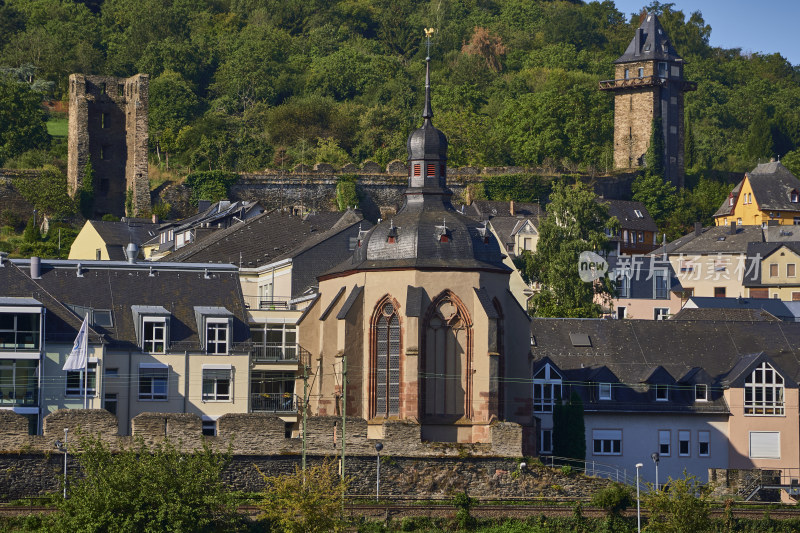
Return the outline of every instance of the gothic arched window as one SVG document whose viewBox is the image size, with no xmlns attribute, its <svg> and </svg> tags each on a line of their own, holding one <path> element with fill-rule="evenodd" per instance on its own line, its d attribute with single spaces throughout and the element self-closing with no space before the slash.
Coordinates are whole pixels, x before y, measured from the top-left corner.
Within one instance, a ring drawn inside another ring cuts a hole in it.
<svg viewBox="0 0 800 533">
<path fill-rule="evenodd" d="M 378 304 L 373 315 L 374 346 L 372 361 L 372 387 L 371 416 L 381 416 L 386 417 L 399 415 L 400 393 L 400 323 L 396 304 L 390 298 L 386 298 Z"/>
</svg>

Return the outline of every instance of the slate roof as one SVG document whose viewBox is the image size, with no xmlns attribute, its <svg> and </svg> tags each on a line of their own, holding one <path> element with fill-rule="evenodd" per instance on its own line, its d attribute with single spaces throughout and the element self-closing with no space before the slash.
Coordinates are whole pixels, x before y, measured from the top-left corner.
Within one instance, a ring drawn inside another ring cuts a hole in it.
<svg viewBox="0 0 800 533">
<path fill-rule="evenodd" d="M 614 216 L 619 220 L 621 228 L 636 231 L 645 231 L 658 232 L 657 225 L 642 202 L 619 200 L 599 199 L 596 201 L 608 205 L 609 216 Z M 641 213 L 641 217 L 636 214 L 636 210 Z"/>
<path fill-rule="evenodd" d="M 538 225 L 538 219 L 545 215 L 539 204 L 534 202 L 513 202 L 514 214 L 511 213 L 511 202 L 502 201 L 474 200 L 472 204 L 464 208 L 465 214 L 478 220 L 494 219 L 496 217 L 536 217 L 535 225 Z"/>
<path fill-rule="evenodd" d="M 622 63 L 653 60 L 683 61 L 673 46 L 671 41 L 664 30 L 656 14 L 648 13 L 644 18 L 634 38 L 628 46 L 624 54 L 617 59 L 614 63 Z"/>
<path fill-rule="evenodd" d="M 698 309 L 711 310 L 722 310 L 733 311 L 754 310 L 759 312 L 764 311 L 770 316 L 787 321 L 795 321 L 796 319 L 794 311 L 787 307 L 788 302 L 784 302 L 778 299 L 770 298 L 726 298 L 704 297 L 691 296 L 684 305 L 683 311 L 688 311 L 695 307 Z M 675 317 L 677 320 L 677 313 Z"/>
<path fill-rule="evenodd" d="M 778 161 L 760 164 L 756 168 L 747 174 L 757 204 L 761 210 L 773 210 L 800 211 L 800 203 L 791 203 L 789 193 L 793 190 L 800 192 L 800 180 Z"/>
<path fill-rule="evenodd" d="M 768 242 L 750 243 L 747 250 L 747 258 L 745 272 L 749 274 L 743 280 L 744 287 L 771 287 L 777 285 L 777 282 L 771 282 L 769 276 L 762 269 L 769 267 L 762 262 L 773 254 L 783 248 L 790 250 L 800 256 L 800 241 L 788 242 Z M 795 284 L 783 281 L 778 284 L 785 287 L 792 286 L 800 286 L 800 278 L 796 278 Z"/>
<path fill-rule="evenodd" d="M 781 320 L 767 311 L 759 309 L 703 308 L 683 308 L 670 318 L 673 320 L 691 320 L 695 321 L 702 320 L 733 321 L 777 321 Z"/>
<path fill-rule="evenodd" d="M 701 235 L 697 235 L 693 232 L 667 244 L 666 249 L 668 254 L 684 254 L 691 255 L 725 253 L 723 254 L 747 254 L 748 245 L 755 242 L 759 243 L 764 241 L 763 232 L 761 226 L 736 226 L 735 234 L 731 234 L 731 226 L 714 226 L 707 228 L 703 228 Z M 653 255 L 664 253 L 664 246 L 652 251 Z"/>
<path fill-rule="evenodd" d="M 731 206 L 729 200 L 731 196 L 734 198 L 734 204 L 735 204 L 742 187 L 744 180 L 741 180 L 734 188 L 729 195 L 723 202 L 720 208 L 715 212 L 714 217 L 729 216 L 733 212 L 734 206 Z"/>
<path fill-rule="evenodd" d="M 118 221 L 116 222 L 97 220 L 91 220 L 86 223 L 91 225 L 104 241 L 108 248 L 109 259 L 112 260 L 122 261 L 126 260 L 125 249 L 128 243 L 133 243 L 140 246 L 157 234 L 161 224 L 131 220 Z"/>
<path fill-rule="evenodd" d="M 39 299 L 48 307 L 48 327 L 46 334 L 50 340 L 68 343 L 73 341 L 82 320 L 65 306 L 74 305 L 112 311 L 113 326 L 109 327 L 94 325 L 93 330 L 114 349 L 138 349 L 133 310 L 134 306 L 162 306 L 171 313 L 169 338 L 172 345 L 182 346 L 189 350 L 199 350 L 199 340 L 195 315 L 195 306 L 224 307 L 234 315 L 232 338 L 234 344 L 250 340 L 237 269 L 231 265 L 146 263 L 142 262 L 131 265 L 125 262 L 52 260 L 42 259 L 41 279 L 31 280 L 28 273 L 30 260 L 12 260 L 13 267 L 0 269 L 0 275 L 15 270 L 22 273 L 23 277 L 15 276 L 15 290 L 3 284 L 0 293 L 7 295 L 12 291 Z M 50 314 L 56 315 L 59 319 L 50 324 Z M 48 302 L 35 295 L 49 295 Z M 80 263 L 82 269 L 79 277 L 77 267 Z"/>
<path fill-rule="evenodd" d="M 678 321 L 576 319 L 549 319 L 535 318 L 531 320 L 532 350 L 536 369 L 546 360 L 552 361 L 561 371 L 568 386 L 583 396 L 587 412 L 626 411 L 645 412 L 726 413 L 728 409 L 722 396 L 724 381 L 741 360 L 762 352 L 785 373 L 785 377 L 796 382 L 800 376 L 800 324 L 783 322 Z M 670 393 L 670 402 L 656 402 L 651 393 L 641 386 L 642 378 L 659 366 L 677 381 Z M 596 387 L 586 385 L 591 374 L 606 366 L 622 383 L 614 389 L 613 401 L 600 401 L 591 395 Z M 693 387 L 682 387 L 680 380 L 698 366 L 711 378 L 711 402 L 693 402 Z M 570 339 L 571 334 L 586 334 L 591 341 L 591 346 L 574 346 Z"/>
</svg>

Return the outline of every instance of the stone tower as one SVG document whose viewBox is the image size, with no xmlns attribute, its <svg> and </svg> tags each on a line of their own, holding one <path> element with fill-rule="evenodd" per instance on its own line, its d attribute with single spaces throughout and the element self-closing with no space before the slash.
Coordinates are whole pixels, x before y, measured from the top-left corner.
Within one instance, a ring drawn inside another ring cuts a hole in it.
<svg viewBox="0 0 800 533">
<path fill-rule="evenodd" d="M 127 195 L 130 190 L 133 215 L 137 215 L 151 210 L 148 174 L 148 103 L 149 75 L 138 74 L 129 78 L 72 74 L 69 79 L 69 91 L 68 186 L 71 195 L 81 188 L 87 162 L 91 161 L 94 172 L 94 210 L 97 215 L 108 213 L 124 217 Z"/>
<path fill-rule="evenodd" d="M 665 149 L 663 156 L 665 177 L 678 187 L 683 187 L 684 181 L 684 92 L 697 89 L 695 83 L 684 81 L 684 61 L 677 53 L 655 14 L 644 14 L 641 24 L 623 55 L 615 61 L 615 80 L 600 81 L 600 89 L 615 92 L 614 149 L 614 167 L 621 169 L 633 169 L 644 166 L 644 157 L 650 142 L 653 121 L 660 116 Z"/>
</svg>

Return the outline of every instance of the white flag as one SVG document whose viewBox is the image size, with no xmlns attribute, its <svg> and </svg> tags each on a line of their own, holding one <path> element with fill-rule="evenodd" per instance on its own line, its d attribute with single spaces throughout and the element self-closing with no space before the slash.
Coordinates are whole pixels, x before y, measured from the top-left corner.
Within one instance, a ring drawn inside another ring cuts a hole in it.
<svg viewBox="0 0 800 533">
<path fill-rule="evenodd" d="M 88 335 L 88 312 L 76 338 L 71 352 L 66 361 L 63 367 L 63 371 L 76 370 L 84 370 L 88 362 L 88 345 L 87 341 Z"/>
</svg>

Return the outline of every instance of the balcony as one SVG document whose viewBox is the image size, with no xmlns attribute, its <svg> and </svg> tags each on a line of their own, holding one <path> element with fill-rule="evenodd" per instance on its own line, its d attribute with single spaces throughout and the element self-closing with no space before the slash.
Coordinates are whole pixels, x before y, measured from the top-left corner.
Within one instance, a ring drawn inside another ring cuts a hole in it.
<svg viewBox="0 0 800 533">
<path fill-rule="evenodd" d="M 295 413 L 297 412 L 297 403 L 298 399 L 297 395 L 290 393 L 255 393 L 251 395 L 251 412 Z"/>
<path fill-rule="evenodd" d="M 291 302 L 291 298 L 287 296 L 244 296 L 245 304 L 246 308 L 253 310 L 277 310 L 281 311 L 292 310 L 296 310 L 297 308 L 296 304 Z"/>
<path fill-rule="evenodd" d="M 252 360 L 254 363 L 267 362 L 282 362 L 284 361 L 293 362 L 298 360 L 298 352 L 297 345 L 284 345 L 280 343 L 260 343 L 253 345 L 252 354 Z"/>
<path fill-rule="evenodd" d="M 628 88 L 643 87 L 666 86 L 669 80 L 668 78 L 660 76 L 646 76 L 642 77 L 638 77 L 608 80 L 603 80 L 599 82 L 599 86 L 600 90 L 619 90 Z M 673 79 L 672 80 L 680 83 L 682 91 L 694 91 L 697 87 L 696 83 L 683 80 Z"/>
<path fill-rule="evenodd" d="M 29 388 L 20 388 L 17 390 L 8 390 L 0 386 L 0 406 L 29 407 L 33 407 L 37 406 L 37 396 L 36 391 Z"/>
</svg>

